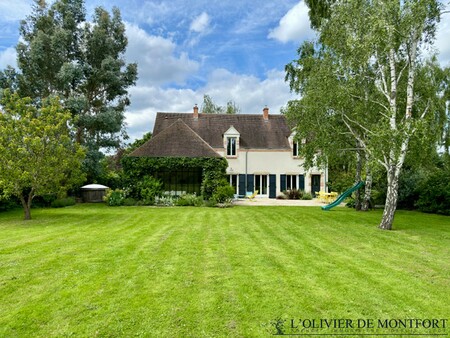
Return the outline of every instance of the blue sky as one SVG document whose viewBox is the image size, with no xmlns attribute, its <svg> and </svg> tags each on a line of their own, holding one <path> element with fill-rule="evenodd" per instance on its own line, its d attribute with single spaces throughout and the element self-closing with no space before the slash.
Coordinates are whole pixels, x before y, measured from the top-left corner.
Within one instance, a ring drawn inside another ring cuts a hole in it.
<svg viewBox="0 0 450 338">
<path fill-rule="evenodd" d="M 234 100 L 244 113 L 261 113 L 266 104 L 272 113 L 279 113 L 280 109 L 290 99 L 294 98 L 284 80 L 284 66 L 296 57 L 296 51 L 301 42 L 316 37 L 309 27 L 306 5 L 299 0 L 243 0 L 239 1 L 195 0 L 125 0 L 86 0 L 87 18 L 91 19 L 94 7 L 101 6 L 109 10 L 114 6 L 118 7 L 126 24 L 129 44 L 126 56 L 127 62 L 138 62 L 139 78 L 136 86 L 130 89 L 132 104 L 126 112 L 128 132 L 132 140 L 153 129 L 154 119 L 157 111 L 190 112 L 195 103 L 201 105 L 204 94 L 209 94 L 217 104 L 225 105 L 228 100 Z M 32 0 L 0 0 L 0 70 L 8 64 L 15 66 L 15 47 L 19 38 L 18 28 L 20 20 L 25 18 L 31 11 Z M 446 14 L 443 18 L 437 37 L 436 48 L 440 50 L 440 61 L 446 65 L 450 65 L 450 16 Z"/>
</svg>

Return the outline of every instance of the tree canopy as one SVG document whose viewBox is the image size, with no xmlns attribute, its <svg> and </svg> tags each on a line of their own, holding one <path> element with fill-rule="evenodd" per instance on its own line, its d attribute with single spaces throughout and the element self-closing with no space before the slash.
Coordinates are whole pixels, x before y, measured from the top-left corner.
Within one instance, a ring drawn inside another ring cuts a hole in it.
<svg viewBox="0 0 450 338">
<path fill-rule="evenodd" d="M 83 0 L 57 0 L 49 7 L 45 1 L 35 0 L 32 13 L 20 25 L 21 39 L 17 46 L 19 72 L 9 68 L 0 73 L 0 86 L 17 91 L 21 97 L 30 97 L 38 106 L 51 95 L 59 96 L 64 107 L 70 111 L 75 129 L 74 139 L 87 148 L 87 156 L 83 166 L 89 177 L 95 177 L 99 171 L 98 159 L 102 157 L 101 148 L 118 148 L 122 137 L 126 137 L 124 117 L 124 111 L 130 103 L 127 89 L 134 84 L 137 78 L 137 64 L 126 64 L 124 57 L 127 44 L 125 27 L 118 9 L 114 8 L 111 13 L 100 7 L 96 9 L 91 22 L 87 21 Z"/>
<path fill-rule="evenodd" d="M 297 121 L 299 131 L 303 128 L 317 148 L 331 149 L 333 133 L 326 134 L 324 128 L 338 127 L 336 131 L 344 131 L 354 139 L 372 161 L 385 168 L 388 189 L 384 212 L 380 225 L 381 229 L 391 229 L 396 208 L 400 170 L 413 142 L 436 143 L 443 127 L 448 121 L 445 110 L 446 92 L 448 81 L 435 58 L 426 58 L 422 51 L 433 42 L 437 25 L 440 19 L 440 3 L 434 0 L 418 1 L 353 1 L 335 1 L 327 10 L 325 19 L 318 22 L 319 44 L 306 43 L 299 48 L 299 59 L 287 65 L 286 70 L 291 89 L 303 96 L 299 101 L 288 104 L 286 114 L 305 118 Z"/>
<path fill-rule="evenodd" d="M 203 103 L 201 107 L 201 112 L 207 114 L 236 114 L 240 113 L 240 108 L 236 104 L 234 101 L 228 101 L 226 106 L 222 106 L 215 104 L 211 97 L 207 94 L 205 94 L 204 97 Z"/>
<path fill-rule="evenodd" d="M 62 194 L 69 188 L 84 179 L 81 170 L 81 162 L 84 157 L 84 151 L 81 146 L 72 140 L 71 133 L 75 130 L 69 123 L 71 116 L 60 104 L 58 98 L 53 98 L 43 101 L 40 108 L 36 109 L 29 98 L 21 99 L 17 93 L 12 94 L 6 89 L 0 102 L 3 109 L 0 113 L 0 191 L 7 196 L 13 195 L 19 198 L 24 209 L 25 219 L 31 219 L 31 203 L 34 197 L 49 194 Z"/>
</svg>

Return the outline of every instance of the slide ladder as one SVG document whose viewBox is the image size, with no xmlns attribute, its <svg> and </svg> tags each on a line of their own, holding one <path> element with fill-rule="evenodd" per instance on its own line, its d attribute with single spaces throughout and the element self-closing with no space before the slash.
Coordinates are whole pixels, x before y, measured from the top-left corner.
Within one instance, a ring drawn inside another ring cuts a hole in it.
<svg viewBox="0 0 450 338">
<path fill-rule="evenodd" d="M 364 182 L 362 180 L 355 185 L 337 197 L 337 199 L 333 202 L 327 205 L 320 207 L 323 208 L 321 209 L 326 211 L 340 204 L 343 200 L 349 196 L 355 191 L 364 186 Z"/>
</svg>

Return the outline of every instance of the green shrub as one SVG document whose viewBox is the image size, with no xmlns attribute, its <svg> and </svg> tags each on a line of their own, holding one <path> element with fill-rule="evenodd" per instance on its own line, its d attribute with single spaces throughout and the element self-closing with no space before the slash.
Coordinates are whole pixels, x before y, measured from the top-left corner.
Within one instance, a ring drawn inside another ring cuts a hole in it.
<svg viewBox="0 0 450 338">
<path fill-rule="evenodd" d="M 431 174 L 423 183 L 420 190 L 420 195 L 416 204 L 417 208 L 422 212 L 442 214 L 445 215 L 450 215 L 450 170 L 442 170 L 442 169 Z"/>
<path fill-rule="evenodd" d="M 162 192 L 163 184 L 157 179 L 151 176 L 147 175 L 137 180 L 133 180 L 129 185 L 127 189 L 127 196 L 132 198 L 140 202 L 137 204 L 144 205 L 153 205 L 155 201 L 155 196 L 161 196 Z"/>
<path fill-rule="evenodd" d="M 345 200 L 346 202 L 345 206 L 349 208 L 355 208 L 356 202 L 356 201 L 353 197 L 349 197 Z"/>
<path fill-rule="evenodd" d="M 138 203 L 139 202 L 135 199 L 130 197 L 123 199 L 123 205 L 126 206 L 136 206 Z"/>
<path fill-rule="evenodd" d="M 163 186 L 161 182 L 157 179 L 151 176 L 145 176 L 143 180 L 138 183 L 137 188 L 138 186 L 139 195 L 140 199 L 146 204 L 150 205 L 154 204 L 155 198 L 156 196 L 160 196 L 162 193 Z"/>
<path fill-rule="evenodd" d="M 303 192 L 297 189 L 291 189 L 283 192 L 287 199 L 295 199 L 297 200 L 302 198 Z"/>
<path fill-rule="evenodd" d="M 333 191 L 342 192 L 346 190 L 350 187 L 354 185 L 355 176 L 353 171 L 345 172 L 343 172 L 339 170 L 330 170 L 330 175 L 334 176 L 334 179 L 329 181 L 328 184 L 330 191 Z"/>
<path fill-rule="evenodd" d="M 163 196 L 161 197 L 157 196 L 156 195 L 154 204 L 157 206 L 174 206 L 175 202 L 173 197 L 169 196 Z"/>
<path fill-rule="evenodd" d="M 109 206 L 119 206 L 123 205 L 126 195 L 125 197 L 125 193 L 123 190 L 119 189 L 111 190 L 113 189 L 108 189 L 106 194 L 103 199 Z"/>
<path fill-rule="evenodd" d="M 51 202 L 51 207 L 56 208 L 63 208 L 61 207 L 71 206 L 76 204 L 76 201 L 74 197 L 67 197 L 65 198 L 57 199 Z"/>
<path fill-rule="evenodd" d="M 231 203 L 232 200 L 234 196 L 235 190 L 226 180 L 221 180 L 220 182 L 213 193 L 211 198 L 216 204 Z"/>
<path fill-rule="evenodd" d="M 1 190 L 0 192 L 0 212 L 5 211 L 6 211 L 21 207 L 20 203 L 21 202 L 17 200 L 17 198 L 12 196 L 7 198 L 1 196 Z"/>
<path fill-rule="evenodd" d="M 116 189 L 120 188 L 124 186 L 124 182 L 123 175 L 120 170 L 116 172 L 114 171 L 107 171 L 99 180 L 102 184 L 111 188 L 112 189 Z"/>
<path fill-rule="evenodd" d="M 312 200 L 313 198 L 311 194 L 311 193 L 304 192 L 302 195 L 301 199 L 304 200 Z"/>
<path fill-rule="evenodd" d="M 215 207 L 217 206 L 217 202 L 211 198 L 210 200 L 205 200 L 204 205 L 207 207 Z"/>
<path fill-rule="evenodd" d="M 225 178 L 224 178 L 226 170 L 227 164 L 226 160 L 224 161 L 211 160 L 206 163 L 205 164 L 203 175 L 203 179 L 201 188 L 201 192 L 205 200 L 212 198 L 217 189 L 225 183 L 229 185 Z"/>
<path fill-rule="evenodd" d="M 410 210 L 415 209 L 415 204 L 418 200 L 420 195 L 420 190 L 417 188 L 422 185 L 425 179 L 425 174 L 423 170 L 417 169 L 415 170 L 411 169 L 402 169 L 402 170 L 399 180 L 399 182 L 397 208 Z"/>
<path fill-rule="evenodd" d="M 57 195 L 55 194 L 47 194 L 49 195 L 37 196 L 35 197 L 32 202 L 32 207 L 35 208 L 40 208 L 51 207 L 54 200 L 55 201 L 57 199 Z"/>
<path fill-rule="evenodd" d="M 202 197 L 195 194 L 185 194 L 181 196 L 175 201 L 175 205 L 180 206 L 203 206 L 204 202 Z"/>
</svg>

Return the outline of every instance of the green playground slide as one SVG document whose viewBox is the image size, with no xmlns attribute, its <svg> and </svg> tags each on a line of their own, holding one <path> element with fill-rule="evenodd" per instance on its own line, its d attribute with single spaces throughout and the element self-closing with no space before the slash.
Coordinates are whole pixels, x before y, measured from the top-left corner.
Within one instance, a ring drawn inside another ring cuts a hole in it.
<svg viewBox="0 0 450 338">
<path fill-rule="evenodd" d="M 333 202 L 327 205 L 321 207 L 323 211 L 324 210 L 329 210 L 334 207 L 340 204 L 345 198 L 349 196 L 355 191 L 362 187 L 365 184 L 363 183 L 365 182 L 361 181 L 355 185 L 351 188 L 347 190 L 343 193 L 337 197 L 337 199 Z"/>
</svg>

